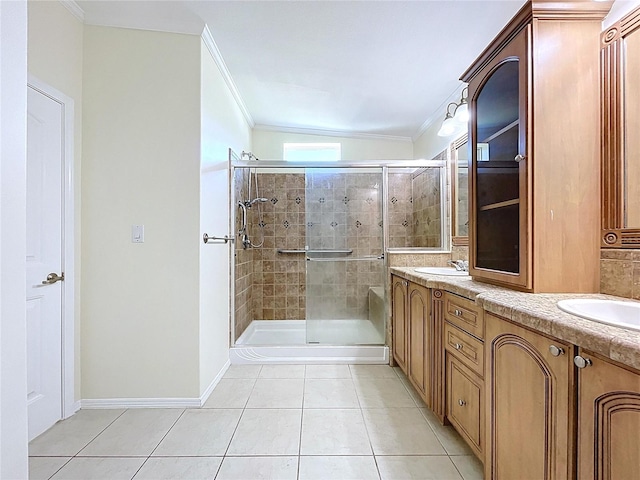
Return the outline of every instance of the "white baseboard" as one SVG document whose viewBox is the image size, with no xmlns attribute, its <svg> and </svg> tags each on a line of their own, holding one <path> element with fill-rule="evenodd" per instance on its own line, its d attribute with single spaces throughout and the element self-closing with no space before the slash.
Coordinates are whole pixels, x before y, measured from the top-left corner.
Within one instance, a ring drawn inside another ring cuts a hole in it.
<svg viewBox="0 0 640 480">
<path fill-rule="evenodd" d="M 101 399 L 84 399 L 77 403 L 79 407 L 75 410 L 81 409 L 120 409 L 143 408 L 199 408 L 204 405 L 214 389 L 230 366 L 230 360 L 227 360 L 221 369 L 199 398 L 123 398 Z"/>
<path fill-rule="evenodd" d="M 215 377 L 210 384 L 205 390 L 200 397 L 200 406 L 204 405 L 213 391 L 224 375 L 230 366 L 230 361 L 229 358 Z"/>
<path fill-rule="evenodd" d="M 120 409 L 143 408 L 200 408 L 200 398 L 114 398 L 112 399 L 83 399 L 81 403 L 82 409 Z"/>
</svg>

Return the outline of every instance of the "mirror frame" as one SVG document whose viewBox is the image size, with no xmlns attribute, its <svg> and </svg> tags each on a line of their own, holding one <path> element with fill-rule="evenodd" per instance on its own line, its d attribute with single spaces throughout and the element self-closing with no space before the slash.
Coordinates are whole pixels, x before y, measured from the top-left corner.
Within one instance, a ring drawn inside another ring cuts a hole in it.
<svg viewBox="0 0 640 480">
<path fill-rule="evenodd" d="M 457 236 L 458 214 L 456 197 L 458 188 L 458 174 L 457 149 L 461 146 L 468 142 L 468 133 L 465 133 L 450 144 L 451 177 L 450 179 L 451 191 L 451 230 L 452 246 L 469 246 L 469 236 Z"/>
<path fill-rule="evenodd" d="M 607 29 L 601 35 L 601 51 L 600 56 L 602 112 L 601 117 L 602 138 L 601 145 L 601 218 L 602 216 L 601 248 L 640 248 L 640 226 L 624 226 L 625 175 L 624 106 L 624 63 L 623 50 L 625 37 L 640 28 L 640 6 Z"/>
</svg>

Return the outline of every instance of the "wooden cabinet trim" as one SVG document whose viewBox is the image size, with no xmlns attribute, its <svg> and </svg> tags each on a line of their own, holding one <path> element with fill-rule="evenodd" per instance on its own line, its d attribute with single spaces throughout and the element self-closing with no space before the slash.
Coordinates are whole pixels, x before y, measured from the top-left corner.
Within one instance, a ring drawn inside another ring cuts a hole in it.
<svg viewBox="0 0 640 480">
<path fill-rule="evenodd" d="M 601 163 L 601 248 L 640 248 L 640 225 L 624 225 L 624 172 L 625 158 L 623 84 L 623 66 L 624 36 L 640 27 L 640 7 L 635 9 L 601 34 L 600 68 L 601 124 L 602 131 L 600 159 Z"/>
</svg>

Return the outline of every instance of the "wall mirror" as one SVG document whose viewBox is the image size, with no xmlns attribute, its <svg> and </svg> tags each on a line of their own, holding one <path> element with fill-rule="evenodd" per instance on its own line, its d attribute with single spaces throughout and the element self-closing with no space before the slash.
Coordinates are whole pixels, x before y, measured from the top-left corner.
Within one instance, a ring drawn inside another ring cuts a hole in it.
<svg viewBox="0 0 640 480">
<path fill-rule="evenodd" d="M 603 108 L 602 115 L 602 149 L 601 153 L 602 171 L 602 228 L 601 243 L 602 247 L 627 248 L 640 248 L 640 6 L 602 33 L 601 40 L 601 91 Z"/>
<path fill-rule="evenodd" d="M 455 246 L 464 246 L 468 245 L 469 202 L 468 159 L 469 161 L 468 148 L 468 135 L 466 134 L 451 143 L 450 147 L 451 163 L 451 180 L 452 230 L 452 244 Z"/>
</svg>

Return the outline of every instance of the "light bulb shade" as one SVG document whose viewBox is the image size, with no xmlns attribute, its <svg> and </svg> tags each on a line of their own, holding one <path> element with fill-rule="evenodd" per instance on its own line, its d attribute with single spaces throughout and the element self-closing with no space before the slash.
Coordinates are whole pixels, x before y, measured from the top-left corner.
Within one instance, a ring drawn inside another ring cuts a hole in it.
<svg viewBox="0 0 640 480">
<path fill-rule="evenodd" d="M 457 126 L 455 121 L 453 117 L 449 113 L 443 122 L 441 127 L 436 135 L 444 137 L 452 135 L 456 130 Z"/>
<path fill-rule="evenodd" d="M 469 114 L 468 105 L 465 101 L 465 103 L 460 104 L 455 111 L 454 120 L 459 123 L 464 123 L 464 124 L 468 123 L 469 119 Z"/>
</svg>

